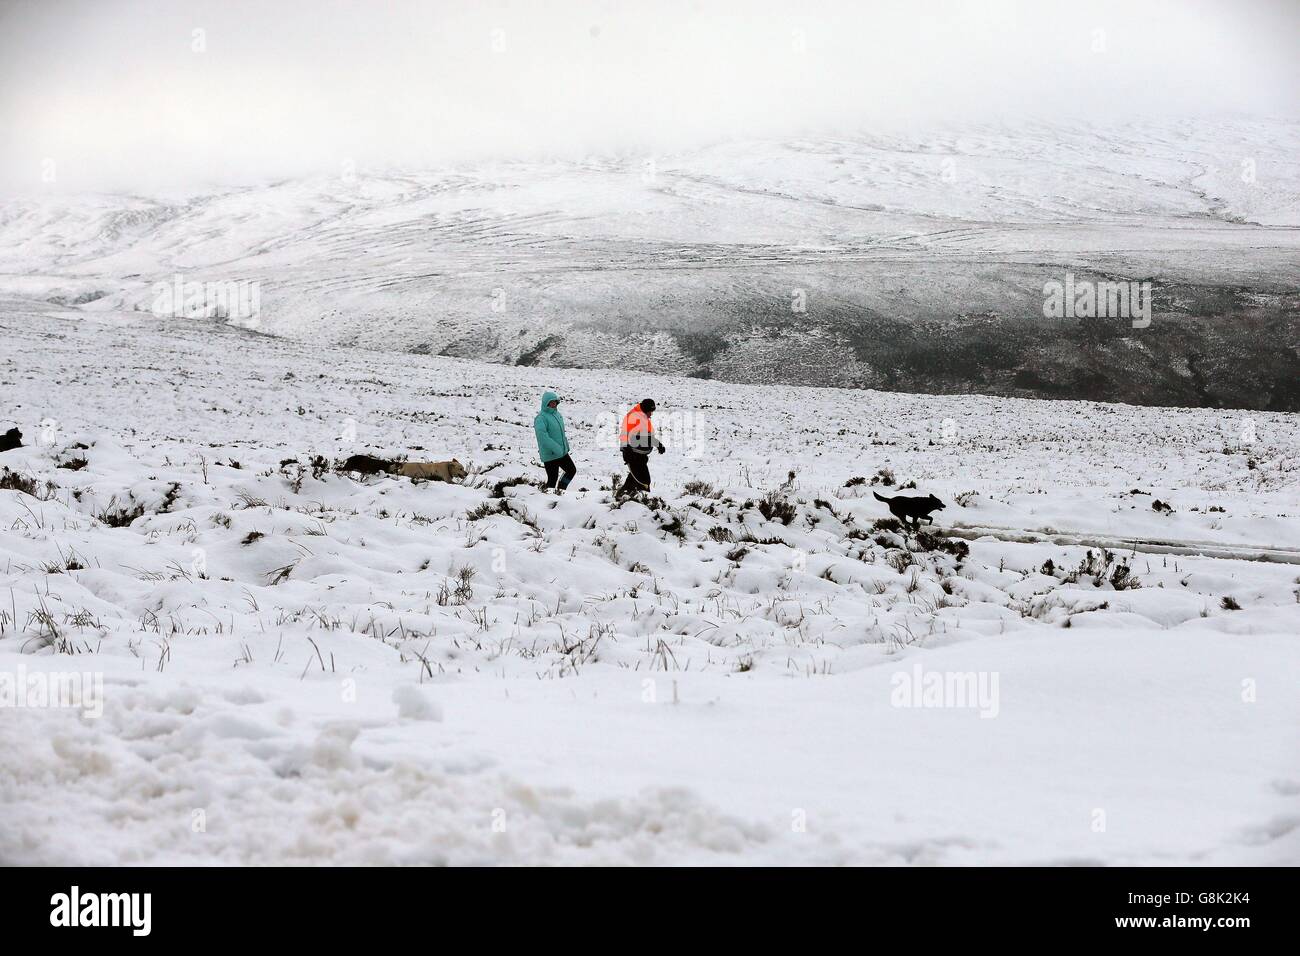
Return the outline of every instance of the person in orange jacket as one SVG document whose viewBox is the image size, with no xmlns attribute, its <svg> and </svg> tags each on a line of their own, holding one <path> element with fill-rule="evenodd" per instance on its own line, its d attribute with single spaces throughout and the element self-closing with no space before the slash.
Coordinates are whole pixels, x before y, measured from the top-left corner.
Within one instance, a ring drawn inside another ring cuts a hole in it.
<svg viewBox="0 0 1300 956">
<path fill-rule="evenodd" d="M 630 410 L 624 417 L 620 433 L 621 455 L 629 470 L 626 480 L 616 493 L 617 498 L 640 491 L 650 491 L 651 479 L 648 465 L 650 453 L 657 448 L 660 454 L 664 453 L 666 447 L 654 436 L 652 417 L 656 407 L 654 399 L 644 399 Z"/>
</svg>

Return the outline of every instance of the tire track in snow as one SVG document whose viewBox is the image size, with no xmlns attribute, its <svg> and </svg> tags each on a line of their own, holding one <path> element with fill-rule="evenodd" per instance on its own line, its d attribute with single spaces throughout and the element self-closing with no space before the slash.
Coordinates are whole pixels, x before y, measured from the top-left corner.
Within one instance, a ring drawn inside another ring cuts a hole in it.
<svg viewBox="0 0 1300 956">
<path fill-rule="evenodd" d="M 1050 543 L 1054 545 L 1105 548 L 1109 550 L 1194 556 L 1216 559 L 1255 561 L 1278 563 L 1300 564 L 1300 549 L 1243 545 L 1226 545 L 1200 541 L 1174 541 L 1098 535 L 1076 532 L 1039 531 L 991 526 L 955 525 L 944 530 L 945 534 L 973 541 L 986 537 L 992 537 L 1002 541 L 1033 544 Z"/>
</svg>

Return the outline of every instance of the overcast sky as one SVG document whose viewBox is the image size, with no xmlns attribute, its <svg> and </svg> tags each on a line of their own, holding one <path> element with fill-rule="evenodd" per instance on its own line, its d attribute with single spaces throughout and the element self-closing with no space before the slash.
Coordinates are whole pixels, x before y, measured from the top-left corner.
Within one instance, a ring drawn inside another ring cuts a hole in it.
<svg viewBox="0 0 1300 956">
<path fill-rule="evenodd" d="M 1300 0 L 1037 0 L 838 2 L 811 0 L 205 0 L 0 0 L 0 187 L 7 192 L 195 187 L 337 170 L 346 161 L 363 168 L 599 153 L 654 154 L 728 138 L 862 130 L 905 121 L 937 126 L 1020 117 L 1119 119 L 1129 114 L 1300 116 Z"/>
</svg>

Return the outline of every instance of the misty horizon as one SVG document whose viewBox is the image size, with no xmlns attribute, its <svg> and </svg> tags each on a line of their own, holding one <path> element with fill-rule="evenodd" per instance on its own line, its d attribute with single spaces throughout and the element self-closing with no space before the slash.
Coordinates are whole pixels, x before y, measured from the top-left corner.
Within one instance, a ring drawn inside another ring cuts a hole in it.
<svg viewBox="0 0 1300 956">
<path fill-rule="evenodd" d="M 1287 2 L 1085 3 L 1048 11 L 1027 3 L 816 4 L 677 2 L 631 11 L 609 3 L 396 4 L 68 2 L 9 2 L 0 7 L 0 120 L 8 146 L 0 163 L 0 188 L 10 193 L 186 190 L 321 174 L 501 161 L 574 160 L 589 156 L 654 156 L 732 140 L 961 129 L 976 125 L 1039 121 L 1113 124 L 1142 115 L 1295 117 L 1298 72 L 1292 54 L 1300 10 Z"/>
</svg>

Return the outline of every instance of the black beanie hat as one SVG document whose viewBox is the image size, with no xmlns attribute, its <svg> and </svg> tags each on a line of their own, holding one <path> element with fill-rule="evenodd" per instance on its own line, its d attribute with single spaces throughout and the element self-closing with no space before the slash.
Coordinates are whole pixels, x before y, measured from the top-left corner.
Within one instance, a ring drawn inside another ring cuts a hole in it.
<svg viewBox="0 0 1300 956">
<path fill-rule="evenodd" d="M 640 402 L 640 406 L 643 411 L 647 413 L 651 413 L 655 410 L 656 405 L 653 399 L 645 399 Z"/>
</svg>

